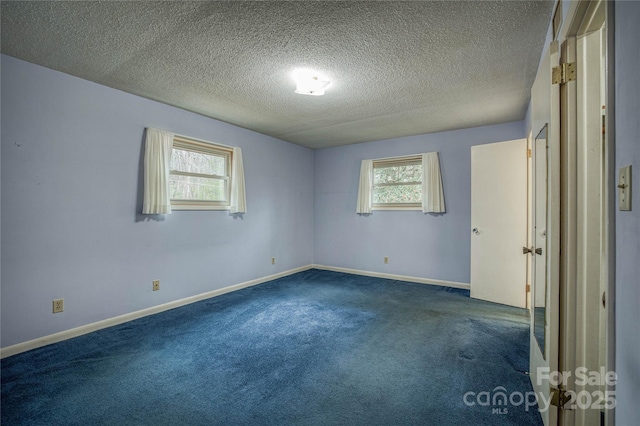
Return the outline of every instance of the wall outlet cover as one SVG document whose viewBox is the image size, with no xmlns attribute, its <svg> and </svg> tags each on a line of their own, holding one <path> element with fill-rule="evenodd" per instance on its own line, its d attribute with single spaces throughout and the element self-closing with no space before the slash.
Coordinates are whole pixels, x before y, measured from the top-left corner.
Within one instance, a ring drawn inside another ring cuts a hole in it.
<svg viewBox="0 0 640 426">
<path fill-rule="evenodd" d="M 618 191 L 619 211 L 629 211 L 633 208 L 631 207 L 632 193 L 632 184 L 631 165 L 630 165 L 619 168 L 618 185 Z"/>
</svg>

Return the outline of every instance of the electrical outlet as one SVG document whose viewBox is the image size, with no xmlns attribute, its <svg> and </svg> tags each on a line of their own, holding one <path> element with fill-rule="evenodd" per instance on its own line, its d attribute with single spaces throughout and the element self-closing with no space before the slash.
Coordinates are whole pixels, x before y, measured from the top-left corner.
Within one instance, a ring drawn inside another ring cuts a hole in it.
<svg viewBox="0 0 640 426">
<path fill-rule="evenodd" d="M 271 264 L 274 265 L 275 265 L 275 257 L 272 257 L 271 260 Z"/>
<path fill-rule="evenodd" d="M 64 299 L 57 299 L 53 300 L 53 313 L 59 313 L 64 311 Z"/>
<path fill-rule="evenodd" d="M 157 291 L 160 290 L 160 280 L 153 280 L 153 291 Z"/>
<path fill-rule="evenodd" d="M 387 264 L 389 263 L 389 259 L 386 255 L 384 258 L 384 263 Z"/>
</svg>

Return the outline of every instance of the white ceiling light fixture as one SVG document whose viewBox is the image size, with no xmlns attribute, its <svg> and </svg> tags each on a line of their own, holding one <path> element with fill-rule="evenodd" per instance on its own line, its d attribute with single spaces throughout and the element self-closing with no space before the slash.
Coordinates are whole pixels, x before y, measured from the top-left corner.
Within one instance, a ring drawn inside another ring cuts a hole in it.
<svg viewBox="0 0 640 426">
<path fill-rule="evenodd" d="M 293 72 L 293 77 L 296 83 L 296 88 L 295 93 L 299 94 L 315 96 L 320 96 L 324 95 L 326 89 L 331 82 L 314 71 L 306 69 L 300 69 Z"/>
</svg>

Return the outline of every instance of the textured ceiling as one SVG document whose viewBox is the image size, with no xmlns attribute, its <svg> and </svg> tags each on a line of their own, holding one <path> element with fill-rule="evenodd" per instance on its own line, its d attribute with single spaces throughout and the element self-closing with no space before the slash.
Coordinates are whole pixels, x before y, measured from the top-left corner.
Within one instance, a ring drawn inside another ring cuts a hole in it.
<svg viewBox="0 0 640 426">
<path fill-rule="evenodd" d="M 523 120 L 546 33 L 553 2 L 505 1 L 320 2 L 316 1 L 291 2 L 205 1 L 185 2 L 1 1 L 1 47 L 2 53 L 131 93 L 179 107 L 304 146 L 316 148 Z M 324 96 L 318 97 L 294 94 L 295 85 L 290 75 L 295 68 L 313 68 L 332 80 Z"/>
</svg>

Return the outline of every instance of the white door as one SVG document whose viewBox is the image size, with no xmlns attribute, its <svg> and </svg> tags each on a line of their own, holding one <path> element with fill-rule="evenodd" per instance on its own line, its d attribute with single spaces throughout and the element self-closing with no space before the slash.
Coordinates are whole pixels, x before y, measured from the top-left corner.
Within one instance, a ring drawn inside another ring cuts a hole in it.
<svg viewBox="0 0 640 426">
<path fill-rule="evenodd" d="M 527 241 L 527 150 L 526 139 L 475 146 L 471 148 L 472 177 L 471 246 L 471 277 L 470 281 L 471 297 L 507 305 L 524 308 L 526 304 L 526 258 L 521 250 Z"/>
<path fill-rule="evenodd" d="M 551 83 L 551 71 L 559 62 L 558 42 L 553 42 L 545 51 L 539 71 L 532 88 L 531 114 L 532 130 L 535 140 L 533 144 L 533 205 L 531 211 L 533 218 L 532 243 L 534 252 L 532 286 L 533 293 L 531 315 L 530 354 L 530 375 L 533 388 L 536 393 L 541 416 L 545 425 L 557 425 L 558 408 L 550 404 L 552 387 L 558 387 L 558 383 L 550 381 L 550 373 L 558 371 L 559 331 L 559 294 L 560 190 L 560 167 L 559 86 Z"/>
</svg>

